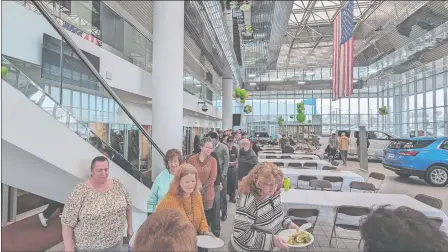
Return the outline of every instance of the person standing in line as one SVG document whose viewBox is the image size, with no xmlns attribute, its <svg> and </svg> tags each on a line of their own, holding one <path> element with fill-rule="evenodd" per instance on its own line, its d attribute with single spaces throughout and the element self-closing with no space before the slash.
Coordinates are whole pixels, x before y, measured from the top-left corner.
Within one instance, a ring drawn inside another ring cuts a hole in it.
<svg viewBox="0 0 448 252">
<path fill-rule="evenodd" d="M 227 219 L 227 175 L 229 164 L 229 150 L 226 145 L 218 141 L 216 132 L 210 132 L 210 136 L 213 141 L 214 145 L 214 151 L 218 156 L 220 171 L 220 182 L 222 182 L 218 184 L 220 190 L 214 192 L 219 194 L 219 208 L 215 209 L 214 217 L 217 213 L 218 218 L 217 223 L 219 223 L 219 209 L 222 211 L 221 219 Z M 220 225 L 216 224 L 215 235 L 219 236 L 220 230 Z"/>
<path fill-rule="evenodd" d="M 350 141 L 349 139 L 343 131 L 341 134 L 341 136 L 339 139 L 339 149 L 341 157 L 342 160 L 344 165 L 346 165 L 348 150 L 348 149 L 350 145 Z"/>
<path fill-rule="evenodd" d="M 197 169 L 198 175 L 200 181 L 202 186 L 201 193 L 206 217 L 209 224 L 212 224 L 213 217 L 212 210 L 213 205 L 215 196 L 215 182 L 217 178 L 218 172 L 218 165 L 216 160 L 211 155 L 213 151 L 213 143 L 212 139 L 208 137 L 201 138 L 200 145 L 201 151 L 197 154 L 192 155 L 187 159 L 187 163 L 191 164 Z M 219 192 L 219 184 L 218 186 L 218 194 Z"/>
<path fill-rule="evenodd" d="M 237 182 L 237 173 L 238 157 L 239 155 L 238 150 L 234 145 L 234 139 L 233 137 L 229 137 L 226 144 L 229 149 L 229 167 L 227 177 L 227 194 L 228 194 L 230 199 L 229 199 L 231 203 L 236 203 L 236 199 L 235 194 L 236 196 Z"/>
<path fill-rule="evenodd" d="M 151 193 L 147 202 L 147 211 L 148 215 L 154 212 L 157 206 L 163 197 L 168 191 L 176 173 L 179 167 L 183 162 L 181 152 L 176 149 L 171 149 L 166 152 L 164 160 L 166 168 L 157 176 L 151 189 Z"/>
<path fill-rule="evenodd" d="M 123 233 L 127 225 L 127 234 L 129 241 L 133 236 L 132 219 L 132 204 L 130 196 L 123 184 L 117 178 L 109 178 L 109 162 L 107 158 L 103 156 L 98 156 L 93 159 L 90 166 L 91 174 L 89 179 L 81 183 L 77 184 L 67 200 L 61 219 L 62 229 L 62 234 L 65 251 L 118 251 L 122 249 Z"/>
<path fill-rule="evenodd" d="M 329 139 L 329 161 L 332 161 L 334 159 L 336 152 L 338 148 L 338 139 L 336 135 L 336 133 L 332 133 L 331 137 Z"/>
<path fill-rule="evenodd" d="M 250 141 L 247 139 L 244 139 L 240 140 L 240 146 L 238 162 L 238 172 L 237 170 L 238 181 L 241 181 L 258 163 L 258 158 L 254 151 L 250 148 Z"/>
</svg>

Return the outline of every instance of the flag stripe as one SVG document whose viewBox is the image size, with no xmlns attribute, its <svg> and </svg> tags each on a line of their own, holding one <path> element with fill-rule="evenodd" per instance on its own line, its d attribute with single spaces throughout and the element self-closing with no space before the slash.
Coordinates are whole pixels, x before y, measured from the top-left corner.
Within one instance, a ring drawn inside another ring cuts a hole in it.
<svg viewBox="0 0 448 252">
<path fill-rule="evenodd" d="M 354 36 L 353 32 L 354 26 L 354 17 L 353 19 L 354 4 L 353 0 L 350 0 L 341 10 L 334 21 L 333 26 L 333 69 L 332 71 L 333 75 L 332 84 L 333 96 L 332 94 L 333 101 L 340 99 L 340 98 L 349 96 L 353 94 L 353 81 L 354 59 Z"/>
</svg>

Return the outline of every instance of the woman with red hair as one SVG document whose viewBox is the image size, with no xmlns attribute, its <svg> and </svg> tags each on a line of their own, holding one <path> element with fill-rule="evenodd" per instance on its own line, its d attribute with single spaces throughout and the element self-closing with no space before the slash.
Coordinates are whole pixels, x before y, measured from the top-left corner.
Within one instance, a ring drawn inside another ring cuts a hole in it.
<svg viewBox="0 0 448 252">
<path fill-rule="evenodd" d="M 287 240 L 277 235 L 282 229 L 298 229 L 297 225 L 291 221 L 291 219 L 284 214 L 282 204 L 280 198 L 280 191 L 283 181 L 283 173 L 277 166 L 272 163 L 265 163 L 257 164 L 240 183 L 238 190 L 240 195 L 237 204 L 236 214 L 234 220 L 234 226 L 228 247 L 229 251 L 273 251 L 273 247 L 282 248 L 287 248 Z"/>
<path fill-rule="evenodd" d="M 200 191 L 201 186 L 198 177 L 198 173 L 195 167 L 189 164 L 185 163 L 179 166 L 179 168 L 171 184 L 168 192 L 159 203 L 156 209 L 156 213 L 165 209 L 175 209 L 181 212 L 185 219 L 189 220 L 193 225 L 199 235 L 207 235 L 214 236 L 213 233 L 209 232 L 204 210 L 202 198 Z"/>
</svg>

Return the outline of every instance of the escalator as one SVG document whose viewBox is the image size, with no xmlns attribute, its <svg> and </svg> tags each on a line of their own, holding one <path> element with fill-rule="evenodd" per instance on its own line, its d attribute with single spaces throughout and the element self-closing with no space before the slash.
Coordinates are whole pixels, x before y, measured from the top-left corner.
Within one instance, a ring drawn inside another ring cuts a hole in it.
<svg viewBox="0 0 448 252">
<path fill-rule="evenodd" d="M 152 184 L 151 171 L 164 169 L 163 154 L 150 137 L 148 126 L 141 126 L 129 112 L 118 97 L 98 72 L 90 56 L 90 60 L 57 23 L 51 17 L 41 2 L 32 2 L 38 15 L 35 24 L 25 24 L 17 32 L 24 36 L 37 35 L 39 46 L 2 51 L 2 68 L 8 68 L 8 73 L 2 79 L 2 187 L 15 191 L 19 190 L 31 198 L 38 197 L 63 203 L 75 185 L 90 176 L 90 162 L 95 156 L 104 155 L 110 159 L 110 176 L 120 179 L 130 193 L 133 205 L 134 231 L 145 218 L 146 203 Z M 56 244 L 48 244 L 48 240 L 62 242 L 59 230 L 60 222 L 55 221 L 56 229 L 39 227 L 36 214 L 17 221 L 14 217 L 17 210 L 17 192 L 13 198 L 10 193 L 6 198 L 7 207 L 6 222 L 2 213 L 2 250 L 45 250 Z M 18 233 L 31 237 L 36 236 L 28 245 L 4 243 L 9 240 L 17 242 Z M 15 14 L 18 23 L 37 14 L 30 11 L 22 15 Z M 14 13 L 15 6 L 1 3 L 7 13 Z M 39 62 L 31 60 L 36 56 L 40 58 Z M 2 40 L 10 34 L 3 33 Z"/>
</svg>

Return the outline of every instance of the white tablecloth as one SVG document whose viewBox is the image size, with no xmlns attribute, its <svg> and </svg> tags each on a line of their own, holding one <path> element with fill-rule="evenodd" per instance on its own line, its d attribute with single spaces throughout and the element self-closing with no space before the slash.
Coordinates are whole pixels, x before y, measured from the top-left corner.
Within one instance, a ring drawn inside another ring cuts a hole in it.
<svg viewBox="0 0 448 252">
<path fill-rule="evenodd" d="M 321 170 L 323 166 L 333 166 L 328 161 L 324 160 L 303 160 L 285 159 L 264 159 L 260 158 L 259 161 L 260 162 L 280 162 L 284 164 L 284 167 L 289 167 L 289 164 L 292 163 L 301 163 L 302 165 L 305 163 L 317 163 L 317 169 L 320 170 Z"/>
<path fill-rule="evenodd" d="M 320 160 L 320 157 L 316 155 L 307 154 L 295 153 L 290 154 L 288 153 L 281 154 L 275 153 L 277 154 L 261 153 L 259 151 L 258 156 L 261 159 L 266 159 L 267 156 L 274 156 L 278 159 L 281 159 L 282 156 L 288 156 L 292 158 L 290 159 L 299 159 L 303 157 L 306 157 L 311 158 L 314 160 Z"/>
<path fill-rule="evenodd" d="M 335 214 L 336 208 L 341 205 L 371 207 L 390 204 L 395 207 L 406 206 L 421 212 L 429 217 L 437 217 L 442 219 L 443 223 L 440 229 L 448 233 L 448 218 L 446 214 L 440 210 L 432 207 L 403 194 L 364 193 L 356 192 L 334 192 L 307 190 L 301 190 L 291 189 L 287 192 L 282 190 L 281 199 L 286 211 L 291 208 L 315 208 L 319 209 L 320 213 L 318 218 L 318 222 L 332 224 Z M 337 219 L 348 224 L 353 222 L 342 217 Z"/>
<path fill-rule="evenodd" d="M 263 151 L 259 151 L 259 155 L 260 153 L 269 155 L 272 154 L 282 154 L 282 151 L 280 150 L 261 150 Z M 293 153 L 290 154 L 305 154 L 306 152 L 302 150 L 297 150 Z M 287 154 L 286 152 L 285 154 Z"/>
<path fill-rule="evenodd" d="M 283 168 L 281 169 L 283 172 L 285 177 L 289 177 L 291 181 L 291 188 L 295 188 L 297 185 L 297 179 L 299 175 L 315 176 L 319 179 L 321 179 L 325 176 L 341 176 L 344 180 L 342 184 L 342 191 L 351 191 L 349 186 L 351 181 L 357 181 L 364 182 L 364 178 L 356 173 L 349 171 L 329 171 L 325 170 L 303 169 Z M 340 188 L 340 183 L 332 183 L 334 191 Z M 302 181 L 300 186 L 306 188 L 307 184 Z"/>
</svg>

